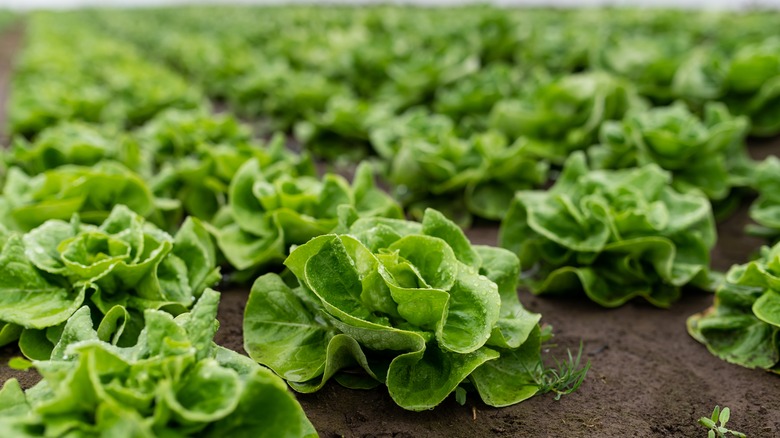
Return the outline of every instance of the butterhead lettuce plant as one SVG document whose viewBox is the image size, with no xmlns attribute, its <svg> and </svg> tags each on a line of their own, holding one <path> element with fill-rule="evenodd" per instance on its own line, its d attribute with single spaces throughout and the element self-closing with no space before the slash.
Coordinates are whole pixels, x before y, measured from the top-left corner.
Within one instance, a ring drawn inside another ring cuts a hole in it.
<svg viewBox="0 0 780 438">
<path fill-rule="evenodd" d="M 726 102 L 735 113 L 747 115 L 751 120 L 751 135 L 768 137 L 780 133 L 780 122 L 778 116 L 778 101 L 780 93 L 780 39 L 775 34 L 761 41 L 742 45 L 729 60 L 723 80 L 723 95 L 719 98 Z"/>
<path fill-rule="evenodd" d="M 565 76 L 540 86 L 533 92 L 522 99 L 508 99 L 497 102 L 493 107 L 489 117 L 489 127 L 504 133 L 511 138 L 525 137 L 529 143 L 527 148 L 536 156 L 547 159 L 556 164 L 561 164 L 571 152 L 587 148 L 595 141 L 602 123 L 608 120 L 620 120 L 628 110 L 635 107 L 645 107 L 643 103 L 630 83 L 603 72 L 588 72 Z"/>
<path fill-rule="evenodd" d="M 4 161 L 10 166 L 17 166 L 29 174 L 34 175 L 66 165 L 92 166 L 104 160 L 116 161 L 135 171 L 140 170 L 143 160 L 140 149 L 131 136 L 121 132 L 113 126 L 92 124 L 78 121 L 65 121 L 42 130 L 31 142 L 20 135 L 14 138 L 10 148 L 5 153 Z"/>
<path fill-rule="evenodd" d="M 325 109 L 322 113 L 312 112 L 305 114 L 306 119 L 296 123 L 294 131 L 296 139 L 305 144 L 307 149 L 316 155 L 331 160 L 335 160 L 347 158 L 354 159 L 361 159 L 367 154 L 369 134 L 373 126 L 380 125 L 393 117 L 393 108 L 386 103 L 363 100 L 347 95 L 337 95 L 329 99 Z"/>
<path fill-rule="evenodd" d="M 382 159 L 389 161 L 395 157 L 406 139 L 421 139 L 433 143 L 439 143 L 442 139 L 456 134 L 456 126 L 451 118 L 442 114 L 429 112 L 424 107 L 415 107 L 399 115 L 372 126 L 369 132 L 370 141 L 373 149 Z"/>
<path fill-rule="evenodd" d="M 652 163 L 639 168 L 611 171 L 589 170 L 583 152 L 577 152 L 569 158 L 559 179 L 549 191 L 521 191 L 517 193 L 501 226 L 499 239 L 502 246 L 517 254 L 525 271 L 524 278 L 533 292 L 540 294 L 562 293 L 583 290 L 590 299 L 605 307 L 616 307 L 635 297 L 642 297 L 658 307 L 668 307 L 679 298 L 681 285 L 707 286 L 709 253 L 717 239 L 709 200 L 701 192 L 679 193 L 670 186 L 671 175 Z"/>
<path fill-rule="evenodd" d="M 690 52 L 694 44 L 690 34 L 683 32 L 661 32 L 651 35 L 628 35 L 621 33 L 613 33 L 599 44 L 592 44 L 590 54 L 590 68 L 607 71 L 619 77 L 625 78 L 635 84 L 639 93 L 656 102 L 666 103 L 672 100 L 672 85 L 675 74 L 683 60 Z"/>
<path fill-rule="evenodd" d="M 258 437 L 317 437 L 316 432 L 282 380 L 246 357 L 216 345 L 212 340 L 218 326 L 216 319 L 219 294 L 208 288 L 190 312 L 174 317 L 165 312 L 149 309 L 144 314 L 146 325 L 135 343 L 126 347 L 117 347 L 101 340 L 99 334 L 93 329 L 89 307 L 82 307 L 67 323 L 50 359 L 33 363 L 44 379 L 24 393 L 15 379 L 7 381 L 0 392 L 0 435 L 19 437 L 58 436 L 122 436 L 145 437 L 182 436 L 217 437 L 234 434 Z"/>
<path fill-rule="evenodd" d="M 223 215 L 216 220 L 213 229 L 218 245 L 228 262 L 237 270 L 250 270 L 264 265 L 283 262 L 291 245 L 304 243 L 313 237 L 331 232 L 338 224 L 337 210 L 340 205 L 351 205 L 361 216 L 402 217 L 402 211 L 397 203 L 375 186 L 370 165 L 364 164 L 357 169 L 352 185 L 339 175 L 327 174 L 320 179 L 309 176 L 296 177 L 279 171 L 273 166 L 265 167 L 257 158 L 248 161 L 240 168 L 231 182 L 229 193 L 229 204 Z"/>
<path fill-rule="evenodd" d="M 2 280 L 3 297 L 0 303 L 1 338 L 4 344 L 19 338 L 19 345 L 25 355 L 35 359 L 47 359 L 61 334 L 63 324 L 79 308 L 86 304 L 90 307 L 101 339 L 121 346 L 134 342 L 144 323 L 143 316 L 144 309 L 162 309 L 175 315 L 187 311 L 205 288 L 220 279 L 213 245 L 205 228 L 197 219 L 188 219 L 174 237 L 163 232 L 126 207 L 121 205 L 114 208 L 108 218 L 98 226 L 83 224 L 77 214 L 69 221 L 51 220 L 25 234 L 6 233 L 0 258 L 0 268 L 5 274 Z"/>
<path fill-rule="evenodd" d="M 119 163 L 108 161 L 103 161 L 91 166 L 65 165 L 31 176 L 19 168 L 10 167 L 0 199 L 0 209 L 3 225 L 12 230 L 28 231 L 42 224 L 49 219 L 68 220 L 73 214 L 78 214 L 82 222 L 99 223 L 106 219 L 114 207 L 120 204 L 125 205 L 135 212 L 146 217 L 153 216 L 157 211 L 156 199 L 147 183 L 138 175 Z"/>
<path fill-rule="evenodd" d="M 421 217 L 426 207 L 437 206 L 451 218 L 457 218 L 460 224 L 469 224 L 472 215 L 499 221 L 504 215 L 509 202 L 516 191 L 540 185 L 546 180 L 548 164 L 535 158 L 529 151 L 529 144 L 521 140 L 510 144 L 503 134 L 493 131 L 489 131 L 464 138 L 453 135 L 442 135 L 435 142 L 417 138 L 410 138 L 403 141 L 398 151 L 391 161 L 388 178 L 397 187 L 396 194 L 407 205 L 414 216 Z"/>
<path fill-rule="evenodd" d="M 331 378 L 350 388 L 368 388 L 384 384 L 395 402 L 405 409 L 418 411 L 435 407 L 459 387 L 473 387 L 485 403 L 494 407 L 518 403 L 540 392 L 540 315 L 526 311 L 517 299 L 518 259 L 510 252 L 496 247 L 472 246 L 460 229 L 435 210 L 427 210 L 421 223 L 382 218 L 360 218 L 342 206 L 342 234 L 321 235 L 294 249 L 284 263 L 293 275 L 289 284 L 276 274 L 262 275 L 253 285 L 245 311 L 244 326 L 245 349 L 252 358 L 272 369 L 300 393 L 317 391 Z"/>
<path fill-rule="evenodd" d="M 780 272 L 780 244 L 773 247 L 762 247 L 760 258 L 745 264 L 733 266 L 729 271 L 723 284 L 717 289 L 713 306 L 706 310 L 689 318 L 687 322 L 688 330 L 692 337 L 706 346 L 712 354 L 726 361 L 750 368 L 762 368 L 776 373 L 780 372 L 780 346 L 777 341 L 780 330 Z"/>
<path fill-rule="evenodd" d="M 622 121 L 606 121 L 601 128 L 599 145 L 591 147 L 588 152 L 593 167 L 611 169 L 629 168 L 654 163 L 672 174 L 672 186 L 681 191 L 697 188 L 704 192 L 710 199 L 721 200 L 728 195 L 732 186 L 744 186 L 748 184 L 751 165 L 744 142 L 749 126 L 748 118 L 732 116 L 722 103 L 710 102 L 705 105 L 703 119 L 696 116 L 680 101 L 673 105 L 629 113 Z"/>
</svg>

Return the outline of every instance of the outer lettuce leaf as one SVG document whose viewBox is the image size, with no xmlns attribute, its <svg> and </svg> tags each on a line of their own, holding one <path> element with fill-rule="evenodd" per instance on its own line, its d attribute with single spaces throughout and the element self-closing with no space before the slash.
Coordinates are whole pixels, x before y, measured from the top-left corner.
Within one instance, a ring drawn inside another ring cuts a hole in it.
<svg viewBox="0 0 780 438">
<path fill-rule="evenodd" d="M 327 174 L 321 179 L 307 176 L 296 178 L 273 166 L 265 167 L 258 159 L 252 159 L 243 165 L 232 180 L 229 193 L 229 217 L 222 223 L 216 224 L 213 231 L 222 252 L 232 266 L 239 270 L 249 270 L 282 261 L 290 246 L 304 243 L 313 237 L 331 232 L 338 224 L 338 206 L 345 205 L 353 207 L 359 216 L 400 218 L 402 214 L 400 207 L 386 194 L 374 186 L 372 171 L 368 164 L 361 165 L 356 173 L 351 187 L 342 176 Z"/>
<path fill-rule="evenodd" d="M 490 361 L 475 370 L 472 374 L 471 379 L 484 402 L 491 406 L 503 407 L 521 402 L 539 393 L 538 383 L 532 374 L 541 361 L 540 351 L 541 345 L 540 331 L 538 325 L 534 325 L 533 330 L 519 348 L 509 349 L 499 349 L 500 356 L 495 360 Z"/>
<path fill-rule="evenodd" d="M 191 311 L 174 318 L 163 311 L 145 310 L 146 326 L 134 345 L 120 348 L 99 340 L 92 327 L 89 308 L 83 307 L 69 320 L 51 359 L 34 363 L 44 379 L 24 394 L 15 380 L 7 382 L 0 394 L 0 431 L 18 436 L 61 435 L 85 436 L 122 434 L 128 436 L 221 436 L 225 433 L 238 432 L 254 436 L 281 437 L 317 436 L 300 406 L 288 392 L 282 380 L 245 357 L 217 346 L 212 340 L 217 328 L 216 319 L 219 294 L 208 289 Z"/>
<path fill-rule="evenodd" d="M 285 263 L 300 284 L 292 288 L 274 273 L 260 277 L 253 286 L 244 316 L 245 348 L 253 359 L 272 368 L 299 392 L 317 391 L 332 377 L 349 387 L 370 387 L 372 382 L 386 385 L 391 396 L 403 409 L 422 410 L 435 407 L 466 379 L 475 383 L 484 401 L 497 406 L 516 403 L 536 394 L 540 388 L 532 373 L 539 363 L 538 315 L 527 312 L 518 301 L 516 290 L 519 266 L 516 256 L 503 249 L 471 246 L 459 228 L 435 210 L 427 210 L 422 224 L 383 218 L 360 218 L 342 224 L 350 233 L 318 236 L 293 250 Z M 512 386 L 493 379 L 493 371 L 482 369 L 498 359 L 507 376 L 525 384 Z"/>
<path fill-rule="evenodd" d="M 261 343 L 252 338 L 247 338 L 245 344 L 248 351 L 262 351 L 265 358 L 265 364 L 276 371 L 281 377 L 294 382 L 305 382 L 313 379 L 322 373 L 326 357 L 326 346 L 335 333 L 329 329 L 328 324 L 315 311 L 312 303 L 307 303 L 306 297 L 299 297 L 295 292 L 303 293 L 300 289 L 292 290 L 276 275 L 263 275 L 254 283 L 252 291 L 258 290 L 262 293 L 252 293 L 248 305 L 254 310 L 245 312 L 244 331 L 248 333 L 264 333 Z M 319 345 L 323 348 L 312 348 Z"/>
<path fill-rule="evenodd" d="M 601 144 L 589 148 L 588 153 L 594 168 L 619 169 L 655 163 L 672 174 L 672 185 L 681 192 L 696 188 L 704 192 L 710 199 L 720 200 L 726 197 L 733 186 L 746 186 L 749 182 L 752 166 L 744 144 L 748 126 L 748 118 L 731 116 L 725 106 L 719 103 L 708 103 L 705 107 L 703 120 L 692 114 L 682 103 L 678 102 L 671 106 L 654 108 L 647 111 L 628 114 L 621 122 L 607 122 L 601 127 L 600 136 Z"/>
<path fill-rule="evenodd" d="M 142 314 L 145 309 L 161 309 L 176 314 L 187 311 L 204 289 L 220 279 L 215 250 L 209 234 L 197 219 L 189 218 L 174 237 L 145 222 L 143 218 L 124 206 L 116 206 L 100 226 L 83 224 L 75 214 L 70 223 L 57 220 L 51 220 L 23 235 L 11 234 L 5 243 L 0 261 L 1 268 L 9 273 L 4 305 L 0 305 L 0 321 L 22 327 L 20 345 L 25 354 L 36 359 L 46 359 L 59 338 L 63 323 L 82 305 L 89 304 L 93 310 L 95 323 L 101 339 L 122 345 L 134 342 L 142 325 Z M 14 340 L 10 331 L 4 343 Z"/>
<path fill-rule="evenodd" d="M 3 291 L 0 306 L 0 319 L 6 324 L 12 324 L 29 328 L 40 329 L 61 324 L 80 307 L 84 299 L 85 287 L 71 288 L 63 279 L 53 278 L 38 270 L 25 255 L 25 246 L 19 235 L 12 235 L 5 244 L 0 255 L 0 264 L 3 268 L 4 275 L 1 282 Z M 14 336 L 9 335 L 3 344 L 16 340 Z"/>
<path fill-rule="evenodd" d="M 515 257 L 510 257 L 511 252 L 504 249 L 485 246 L 475 246 L 474 248 L 481 261 L 480 274 L 485 276 L 497 284 L 502 303 L 498 320 L 487 343 L 489 345 L 508 350 L 516 349 L 522 346 L 531 335 L 532 331 L 537 328 L 541 315 L 528 312 L 520 303 L 517 294 L 517 282 L 520 272 L 519 260 Z"/>
<path fill-rule="evenodd" d="M 708 199 L 697 191 L 681 194 L 670 187 L 670 175 L 653 164 L 634 169 L 611 171 L 589 171 L 583 153 L 576 153 L 568 160 L 557 183 L 547 192 L 518 192 L 500 229 L 500 244 L 519 255 L 521 265 L 528 273 L 526 280 L 535 293 L 561 293 L 581 289 L 595 302 L 608 307 L 619 306 L 635 296 L 642 296 L 655 305 L 666 308 L 679 298 L 679 287 L 691 283 L 705 288 L 708 281 L 709 252 L 716 240 L 714 222 Z"/>
</svg>

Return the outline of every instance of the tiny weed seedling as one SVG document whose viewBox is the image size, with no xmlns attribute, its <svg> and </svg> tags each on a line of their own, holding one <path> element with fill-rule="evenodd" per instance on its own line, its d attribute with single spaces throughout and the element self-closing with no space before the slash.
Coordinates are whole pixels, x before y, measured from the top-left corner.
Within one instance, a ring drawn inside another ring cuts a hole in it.
<svg viewBox="0 0 780 438">
<path fill-rule="evenodd" d="M 727 406 L 721 410 L 717 404 L 710 418 L 702 417 L 697 422 L 708 429 L 708 438 L 726 438 L 728 433 L 729 434 L 734 437 L 741 438 L 746 438 L 746 435 L 743 433 L 727 429 L 726 425 L 730 417 L 730 410 Z"/>
<path fill-rule="evenodd" d="M 581 342 L 577 355 L 573 356 L 571 350 L 567 350 L 568 359 L 561 361 L 555 360 L 555 366 L 551 367 L 547 367 L 540 363 L 536 373 L 536 380 L 540 387 L 539 393 L 555 392 L 555 400 L 559 400 L 564 395 L 570 394 L 578 389 L 584 380 L 590 367 L 590 360 L 584 365 L 581 364 L 583 345 Z"/>
<path fill-rule="evenodd" d="M 576 356 L 572 354 L 571 350 L 567 350 L 568 358 L 562 361 L 554 359 L 556 365 L 549 367 L 545 366 L 541 361 L 531 373 L 534 382 L 539 388 L 537 394 L 545 394 L 549 392 L 555 393 L 555 400 L 559 400 L 564 395 L 568 395 L 579 389 L 585 378 L 590 367 L 590 361 L 587 361 L 583 366 L 582 359 L 583 346 L 581 342 Z M 456 402 L 462 406 L 466 404 L 468 391 L 462 386 L 457 386 L 454 391 Z"/>
</svg>

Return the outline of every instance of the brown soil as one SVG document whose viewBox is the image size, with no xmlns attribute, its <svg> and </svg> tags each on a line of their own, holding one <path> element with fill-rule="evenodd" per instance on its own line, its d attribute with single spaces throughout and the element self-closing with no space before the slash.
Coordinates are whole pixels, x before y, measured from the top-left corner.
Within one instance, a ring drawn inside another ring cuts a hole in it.
<svg viewBox="0 0 780 438">
<path fill-rule="evenodd" d="M 530 309 L 543 315 L 543 322 L 554 326 L 556 346 L 546 351 L 547 360 L 564 357 L 567 349 L 576 350 L 581 342 L 592 367 L 587 379 L 578 392 L 556 401 L 549 395 L 540 396 L 512 407 L 497 409 L 486 406 L 473 397 L 462 407 L 451 397 L 434 410 L 420 413 L 407 412 L 396 406 L 382 387 L 368 391 L 347 390 L 332 382 L 316 394 L 297 396 L 322 437 L 526 437 L 687 437 L 706 436 L 706 432 L 695 422 L 699 417 L 708 415 L 717 403 L 732 409 L 731 427 L 752 437 L 773 437 L 780 431 L 780 377 L 756 370 L 745 369 L 719 360 L 686 334 L 685 318 L 711 305 L 712 295 L 688 290 L 683 299 L 669 310 L 656 309 L 642 302 L 634 302 L 617 309 L 603 309 L 581 297 L 543 299 L 520 290 L 520 299 Z M 743 227 L 747 220 L 747 202 L 735 215 L 719 226 L 720 241 L 713 253 L 713 265 L 720 270 L 745 261 L 763 242 L 743 235 Z M 226 290 L 220 308 L 219 319 L 222 325 L 215 340 L 226 347 L 243 352 L 241 323 L 248 290 Z M 6 99 L 11 54 L 19 44 L 20 30 L 15 29 L 0 40 L 0 99 Z M 7 367 L 8 359 L 21 354 L 14 345 L 0 349 L 0 382 L 15 376 L 27 388 L 40 379 L 34 371 L 22 372 Z M 481 224 L 467 233 L 475 243 L 496 244 L 496 226 Z M 760 142 L 751 150 L 757 157 L 780 152 L 780 141 Z M 0 111 L 0 121 L 6 114 Z"/>
</svg>

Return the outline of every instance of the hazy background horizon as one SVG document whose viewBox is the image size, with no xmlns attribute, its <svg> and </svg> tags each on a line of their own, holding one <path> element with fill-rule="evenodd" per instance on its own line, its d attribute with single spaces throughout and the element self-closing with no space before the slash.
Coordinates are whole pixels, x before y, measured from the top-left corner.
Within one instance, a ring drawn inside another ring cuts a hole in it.
<svg viewBox="0 0 780 438">
<path fill-rule="evenodd" d="M 167 5 L 209 4 L 302 4 L 413 4 L 435 6 L 442 6 L 473 3 L 488 3 L 504 6 L 541 6 L 574 7 L 615 6 L 626 7 L 630 6 L 674 8 L 712 9 L 775 8 L 780 8 L 780 0 L 628 0 L 498 0 L 477 2 L 464 0 L 407 0 L 403 1 L 369 0 L 334 0 L 322 1 L 300 0 L 146 0 L 0 0 L 0 8 L 7 8 L 19 10 L 44 9 L 67 9 L 91 6 L 110 7 L 145 7 Z"/>
</svg>

